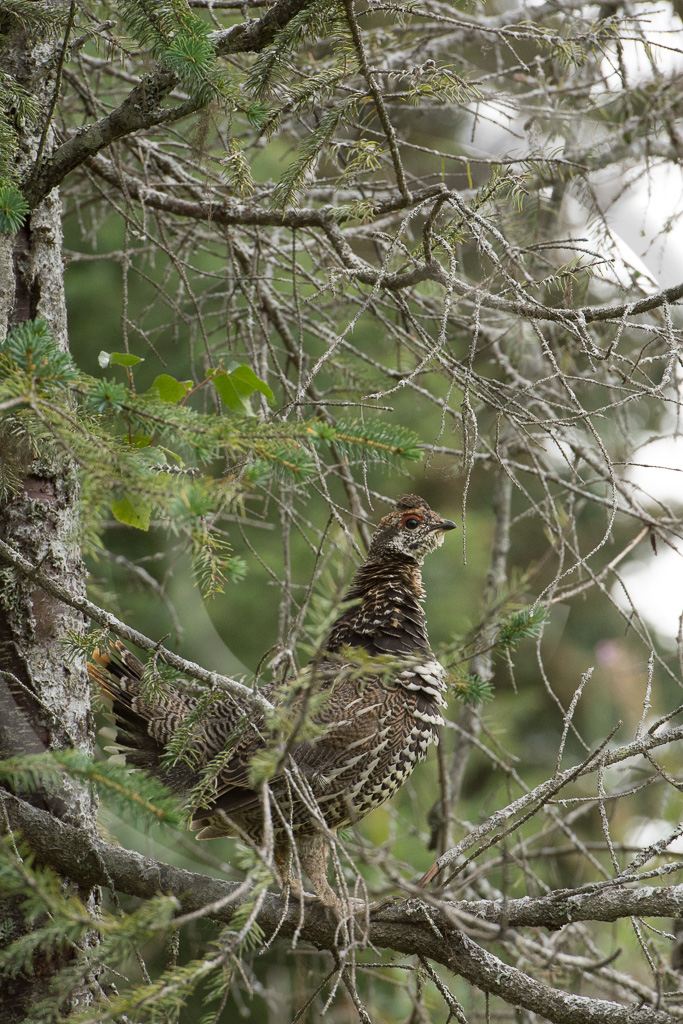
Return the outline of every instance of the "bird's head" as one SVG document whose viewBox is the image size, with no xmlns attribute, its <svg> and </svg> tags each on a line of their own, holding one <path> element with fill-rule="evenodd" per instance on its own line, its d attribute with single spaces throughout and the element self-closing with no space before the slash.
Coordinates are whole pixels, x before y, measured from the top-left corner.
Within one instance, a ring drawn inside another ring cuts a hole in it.
<svg viewBox="0 0 683 1024">
<path fill-rule="evenodd" d="M 425 500 L 418 496 L 408 494 L 399 499 L 394 510 L 381 519 L 380 523 L 372 538 L 368 559 L 381 559 L 387 555 L 400 554 L 410 558 L 421 564 L 425 556 L 443 543 L 445 532 L 456 528 L 456 524 L 449 520 L 442 518 L 432 510 Z"/>
</svg>

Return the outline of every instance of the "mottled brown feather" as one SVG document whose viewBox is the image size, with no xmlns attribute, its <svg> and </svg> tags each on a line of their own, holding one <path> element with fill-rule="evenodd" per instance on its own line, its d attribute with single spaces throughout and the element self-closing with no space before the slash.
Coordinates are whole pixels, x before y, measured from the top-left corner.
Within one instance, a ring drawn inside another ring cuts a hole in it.
<svg viewBox="0 0 683 1024">
<path fill-rule="evenodd" d="M 290 721 L 313 726 L 314 736 L 290 736 L 269 784 L 276 861 L 284 884 L 289 878 L 289 834 L 295 837 L 300 860 L 323 900 L 339 912 L 339 902 L 326 881 L 323 831 L 355 822 L 389 798 L 402 784 L 436 738 L 443 704 L 444 676 L 430 649 L 422 603 L 424 597 L 420 569 L 424 556 L 437 547 L 454 524 L 433 512 L 422 498 L 406 494 L 377 526 L 367 558 L 357 571 L 345 599 L 346 608 L 333 625 L 317 657 L 284 690 L 269 692 L 269 698 Z M 195 809 L 191 826 L 201 838 L 238 834 L 260 845 L 264 835 L 262 794 L 251 785 L 252 759 L 268 747 L 269 730 L 263 717 L 253 718 L 231 698 L 216 700 L 188 733 L 191 756 L 170 767 L 161 760 L 166 747 L 198 705 L 198 698 L 163 684 L 152 698 L 146 698 L 141 680 L 144 665 L 118 642 L 112 652 L 96 651 L 88 672 L 112 703 L 119 741 L 130 762 L 164 779 L 174 790 L 187 794 L 199 781 L 202 771 L 213 758 L 223 754 L 209 806 Z"/>
</svg>

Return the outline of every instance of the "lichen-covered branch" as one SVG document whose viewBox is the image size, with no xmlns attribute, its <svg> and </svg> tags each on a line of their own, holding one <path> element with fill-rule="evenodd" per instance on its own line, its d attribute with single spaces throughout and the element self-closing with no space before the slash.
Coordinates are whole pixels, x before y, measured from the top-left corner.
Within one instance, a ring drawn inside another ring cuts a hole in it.
<svg viewBox="0 0 683 1024">
<path fill-rule="evenodd" d="M 172 121 L 195 112 L 205 104 L 202 100 L 190 100 L 175 109 L 162 106 L 162 102 L 179 81 L 176 75 L 169 67 L 159 66 L 141 80 L 115 109 L 95 123 L 79 130 L 53 152 L 32 171 L 24 187 L 25 196 L 33 208 L 70 173 L 88 159 L 120 138 Z M 295 15 L 309 4 L 312 0 L 279 0 L 276 4 L 260 18 L 215 34 L 216 52 L 220 55 L 258 51 L 270 43 L 281 28 Z"/>
<path fill-rule="evenodd" d="M 493 955 L 465 935 L 458 924 L 458 910 L 514 927 L 529 923 L 554 928 L 583 916 L 609 921 L 637 914 L 659 917 L 683 913 L 683 886 L 632 891 L 625 888 L 574 901 L 568 893 L 550 894 L 538 900 L 529 899 L 499 903 L 428 904 L 416 899 L 370 909 L 369 927 L 363 936 L 362 916 L 358 932 L 372 949 L 388 949 L 406 955 L 421 954 L 466 979 L 469 983 L 514 1005 L 531 1011 L 559 1024 L 669 1024 L 677 1018 L 652 1006 L 625 1005 L 568 993 L 535 979 Z M 9 795 L 3 800 L 11 828 L 20 832 L 38 859 L 86 885 L 114 886 L 117 891 L 147 900 L 161 892 L 177 896 L 183 915 L 207 909 L 210 917 L 229 923 L 240 903 L 230 901 L 239 885 L 167 865 L 84 833 Z M 266 936 L 277 933 L 282 941 L 296 936 L 320 949 L 334 951 L 338 944 L 338 925 L 323 907 L 308 904 L 302 925 L 298 904 L 285 905 L 281 897 L 268 894 L 263 903 L 257 919 Z"/>
<path fill-rule="evenodd" d="M 261 203 L 239 203 L 216 196 L 216 201 L 191 201 L 151 188 L 133 175 L 127 173 L 101 157 L 92 164 L 94 170 L 109 182 L 125 189 L 126 193 L 150 208 L 191 219 L 226 226 L 251 226 L 319 229 L 325 234 L 344 267 L 358 283 L 373 286 L 379 285 L 389 291 L 405 291 L 424 281 L 431 281 L 453 290 L 456 294 L 478 306 L 538 321 L 571 324 L 617 321 L 677 303 L 683 296 L 683 283 L 666 288 L 633 302 L 570 307 L 558 307 L 506 298 L 448 275 L 436 259 L 398 272 L 382 273 L 354 253 L 340 226 L 344 218 L 333 217 L 329 208 L 291 208 L 284 211 L 272 209 Z M 377 202 L 374 210 L 378 218 L 412 209 L 433 199 L 441 204 L 449 192 L 440 184 L 409 193 L 407 199 L 392 197 Z"/>
<path fill-rule="evenodd" d="M 129 626 L 112 614 L 100 608 L 82 595 L 75 595 L 40 568 L 28 561 L 9 545 L 0 540 L 0 561 L 14 568 L 18 579 L 24 578 L 35 583 L 47 594 L 91 619 L 124 640 L 134 644 L 144 650 L 154 653 L 162 660 L 175 669 L 210 686 L 220 686 L 233 695 L 250 703 L 256 710 L 267 711 L 271 709 L 270 703 L 256 691 L 228 677 L 207 670 L 195 663 L 188 661 Z"/>
</svg>

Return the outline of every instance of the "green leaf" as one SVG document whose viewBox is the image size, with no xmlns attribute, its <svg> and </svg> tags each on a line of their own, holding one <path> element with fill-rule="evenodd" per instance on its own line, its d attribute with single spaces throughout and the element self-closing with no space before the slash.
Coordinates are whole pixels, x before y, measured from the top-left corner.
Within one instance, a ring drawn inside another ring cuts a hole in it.
<svg viewBox="0 0 683 1024">
<path fill-rule="evenodd" d="M 130 442 L 134 448 L 139 449 L 149 447 L 151 443 L 151 435 L 140 432 L 133 434 L 130 438 Z"/>
<path fill-rule="evenodd" d="M 182 382 L 167 374 L 161 374 L 156 377 L 149 391 L 156 389 L 162 401 L 174 404 L 187 396 L 192 385 L 192 382 Z"/>
<path fill-rule="evenodd" d="M 249 386 L 263 394 L 271 405 L 275 405 L 275 400 L 274 395 L 271 389 L 263 380 L 259 378 L 249 366 L 239 364 L 234 367 L 230 367 L 230 375 L 231 379 L 241 381 L 244 385 Z"/>
<path fill-rule="evenodd" d="M 248 365 L 238 365 L 228 372 L 221 370 L 217 371 L 211 378 L 222 401 L 232 411 L 253 415 L 253 411 L 249 401 L 254 392 L 258 391 L 264 395 L 270 404 L 274 404 L 274 394 L 268 385 L 258 377 Z"/>
<path fill-rule="evenodd" d="M 129 353 L 121 353 L 115 352 L 109 353 L 103 350 L 99 353 L 98 362 L 101 367 L 105 368 L 110 365 L 118 365 L 126 367 L 133 366 L 145 360 L 144 359 Z"/>
<path fill-rule="evenodd" d="M 149 527 L 151 512 L 151 507 L 150 503 L 140 498 L 134 498 L 124 497 L 123 499 L 111 501 L 111 510 L 116 519 L 123 524 L 147 531 Z"/>
</svg>

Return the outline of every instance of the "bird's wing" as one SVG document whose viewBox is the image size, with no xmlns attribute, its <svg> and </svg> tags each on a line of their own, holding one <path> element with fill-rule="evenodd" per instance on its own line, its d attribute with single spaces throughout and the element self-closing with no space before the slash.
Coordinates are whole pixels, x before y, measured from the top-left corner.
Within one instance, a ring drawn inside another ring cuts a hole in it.
<svg viewBox="0 0 683 1024">
<path fill-rule="evenodd" d="M 387 691 L 377 676 L 359 678 L 341 677 L 330 687 L 325 699 L 308 718 L 302 715 L 301 730 L 314 736 L 294 741 L 280 753 L 280 761 L 267 779 L 271 790 L 276 796 L 288 786 L 292 771 L 299 771 L 315 792 L 317 779 L 324 786 L 324 780 L 344 769 L 360 743 L 376 733 Z M 259 771 L 258 754 L 266 749 L 266 741 L 247 736 L 234 746 L 230 760 L 219 771 L 209 807 L 195 810 L 191 829 L 204 829 L 203 838 L 211 838 L 206 827 L 217 811 L 229 817 L 258 807 L 261 797 L 253 781 L 254 773 Z M 295 722 L 306 697 L 301 694 L 287 712 Z"/>
</svg>

